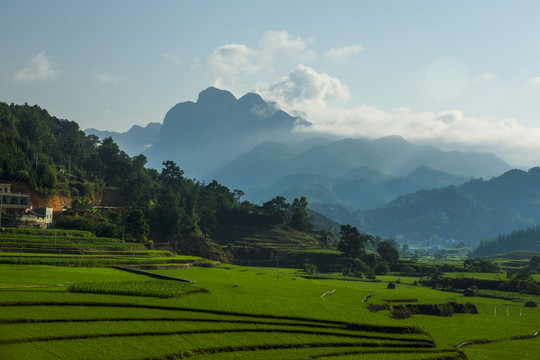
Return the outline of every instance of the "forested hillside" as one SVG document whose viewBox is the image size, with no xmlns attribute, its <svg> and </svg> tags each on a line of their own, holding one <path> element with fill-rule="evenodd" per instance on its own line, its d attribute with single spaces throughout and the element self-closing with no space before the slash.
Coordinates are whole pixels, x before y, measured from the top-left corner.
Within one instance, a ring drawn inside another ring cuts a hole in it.
<svg viewBox="0 0 540 360">
<path fill-rule="evenodd" d="M 488 256 L 516 251 L 540 251 L 540 226 L 535 226 L 529 228 L 512 232 L 508 234 L 502 234 L 493 239 L 488 239 L 481 241 L 480 246 L 473 252 L 473 256 L 481 257 Z"/>
<path fill-rule="evenodd" d="M 366 231 L 386 236 L 401 234 L 410 242 L 432 239 L 435 245 L 437 239 L 454 239 L 458 241 L 464 241 L 475 248 L 481 239 L 496 237 L 500 234 L 535 226 L 540 222 L 538 207 L 540 203 L 540 168 L 532 168 L 528 171 L 514 169 L 490 180 L 476 179 L 457 187 L 453 186 L 439 189 L 425 190 L 403 196 L 381 208 L 344 214 L 332 218 L 340 220 L 349 218 L 351 223 L 361 227 Z M 329 215 L 325 209 L 318 205 L 315 209 Z"/>
<path fill-rule="evenodd" d="M 276 227 L 292 228 L 298 231 L 307 231 L 310 227 L 306 210 L 307 202 L 305 198 L 297 199 L 289 205 L 284 198 L 276 198 L 260 206 L 241 200 L 242 190 L 231 190 L 214 181 L 207 184 L 185 177 L 182 169 L 172 161 L 164 161 L 162 171 L 145 168 L 146 158 L 143 154 L 130 158 L 111 138 L 99 139 L 93 135 L 86 136 L 76 122 L 56 118 L 37 106 L 0 104 L 0 181 L 26 183 L 30 189 L 44 196 L 61 195 L 70 197 L 74 200 L 72 206 L 80 216 L 61 216 L 55 223 L 56 227 L 86 229 L 103 236 L 116 237 L 124 236 L 151 246 L 149 239 L 159 242 L 176 243 L 180 251 L 226 259 L 233 256 L 234 248 L 224 251 L 213 239 L 219 239 L 221 245 L 229 245 L 231 229 L 249 228 L 251 235 Z M 119 211 L 97 210 L 92 202 L 97 193 L 104 190 L 114 193 L 123 209 Z M 313 236 L 305 234 L 313 242 Z"/>
</svg>

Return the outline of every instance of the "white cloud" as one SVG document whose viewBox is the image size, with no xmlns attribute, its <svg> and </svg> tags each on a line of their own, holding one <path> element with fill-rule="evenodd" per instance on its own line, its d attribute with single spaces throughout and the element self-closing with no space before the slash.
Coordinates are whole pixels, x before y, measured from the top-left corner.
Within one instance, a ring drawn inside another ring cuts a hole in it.
<svg viewBox="0 0 540 360">
<path fill-rule="evenodd" d="M 283 55 L 291 57 L 298 57 L 302 59 L 313 57 L 315 53 L 306 49 L 308 45 L 314 41 L 312 40 L 303 40 L 300 36 L 294 37 L 289 35 L 287 31 L 267 31 L 259 41 L 260 54 L 270 56 Z"/>
<path fill-rule="evenodd" d="M 298 130 L 332 134 L 348 137 L 360 137 L 377 138 L 392 135 L 400 135 L 410 141 L 451 149 L 492 152 L 514 165 L 537 165 L 540 158 L 540 129 L 522 126 L 517 120 L 510 118 L 497 121 L 479 117 L 468 117 L 458 110 L 451 110 L 439 112 L 415 112 L 407 108 L 398 108 L 391 111 L 384 111 L 372 106 L 364 105 L 353 107 L 341 106 L 349 97 L 349 88 L 339 80 L 326 74 L 318 73 L 310 67 L 300 65 L 287 76 L 280 79 L 268 86 L 262 86 L 257 90 L 265 99 L 275 101 L 287 111 L 301 113 L 304 118 L 314 125 Z"/>
<path fill-rule="evenodd" d="M 42 52 L 33 57 L 29 62 L 29 66 L 22 69 L 15 75 L 14 80 L 25 83 L 30 83 L 42 81 L 52 80 L 58 77 L 59 71 L 49 60 L 45 55 L 44 50 Z"/>
<path fill-rule="evenodd" d="M 524 87 L 524 91 L 527 92 L 534 92 L 540 90 L 540 77 L 536 77 L 529 80 Z"/>
<path fill-rule="evenodd" d="M 105 83 L 117 85 L 120 83 L 120 79 L 116 77 L 112 76 L 108 74 L 103 73 L 99 71 L 95 71 L 94 74 L 96 80 Z"/>
<path fill-rule="evenodd" d="M 360 45 L 352 45 L 338 48 L 334 48 L 329 50 L 324 53 L 324 56 L 329 60 L 335 62 L 341 62 L 347 60 L 352 56 L 362 51 L 363 47 Z"/>
<path fill-rule="evenodd" d="M 241 72 L 246 72 L 250 73 L 258 70 L 261 64 L 258 52 L 249 48 L 244 45 L 236 44 L 226 44 L 215 49 L 205 60 L 206 63 L 212 67 L 215 72 L 219 73 L 223 73 L 231 75 L 235 75 Z"/>
<path fill-rule="evenodd" d="M 272 71 L 274 62 L 279 58 L 288 58 L 302 61 L 303 60 L 315 58 L 315 53 L 307 48 L 312 41 L 289 35 L 287 31 L 267 31 L 259 41 L 257 48 L 251 48 L 245 45 L 232 43 L 220 46 L 212 51 L 206 58 L 197 61 L 200 64 L 205 64 L 209 66 L 215 75 L 219 78 L 234 76 L 241 74 L 251 74 L 258 71 Z"/>
<path fill-rule="evenodd" d="M 313 69 L 307 66 L 299 65 L 287 76 L 279 79 L 269 86 L 259 88 L 258 91 L 266 97 L 270 98 L 287 107 L 293 109 L 297 106 L 303 107 L 307 102 L 312 106 L 323 106 L 329 103 L 345 101 L 349 98 L 349 90 L 347 86 L 341 83 L 339 79 L 330 76 L 324 73 L 318 73 Z"/>
<path fill-rule="evenodd" d="M 439 113 L 425 112 L 414 112 L 406 108 L 401 108 L 386 112 L 370 106 L 363 105 L 355 108 L 344 108 L 320 107 L 312 110 L 308 107 L 303 108 L 306 120 L 314 123 L 310 131 L 326 132 L 349 137 L 365 137 L 376 138 L 392 135 L 399 135 L 411 141 L 428 144 L 438 147 L 452 148 L 463 150 L 486 151 L 493 152 L 511 164 L 520 165 L 538 165 L 540 150 L 540 128 L 524 127 L 513 118 L 494 121 L 482 118 L 468 117 L 458 110 L 451 110 Z"/>
</svg>

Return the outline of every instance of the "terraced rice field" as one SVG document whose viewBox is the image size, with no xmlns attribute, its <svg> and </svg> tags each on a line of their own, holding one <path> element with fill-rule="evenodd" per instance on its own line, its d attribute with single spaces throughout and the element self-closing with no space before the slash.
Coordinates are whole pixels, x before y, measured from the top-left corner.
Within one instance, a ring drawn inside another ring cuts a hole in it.
<svg viewBox="0 0 540 360">
<path fill-rule="evenodd" d="M 421 315 L 403 320 L 390 319 L 386 311 L 370 312 L 362 299 L 367 294 L 378 293 L 368 301 L 381 304 L 384 300 L 418 299 L 418 303 L 442 303 L 450 300 L 463 303 L 469 300 L 453 294 L 407 285 L 400 286 L 395 290 L 386 290 L 386 283 L 372 283 L 309 279 L 290 269 L 249 268 L 228 265 L 215 268 L 193 268 L 182 270 L 157 270 L 152 272 L 196 280 L 196 286 L 207 289 L 209 293 L 197 293 L 166 299 L 125 295 L 84 294 L 68 292 L 68 287 L 22 288 L 28 286 L 68 285 L 83 282 L 117 282 L 116 287 L 128 283 L 149 281 L 148 277 L 106 268 L 69 268 L 42 266 L 18 266 L 0 265 L 0 286 L 7 287 L 0 290 L 0 358 L 13 359 L 183 359 L 466 359 L 481 359 L 491 349 L 507 355 L 520 355 L 519 359 L 536 359 L 540 345 L 538 338 L 482 345 L 474 345 L 458 350 L 455 345 L 471 339 L 496 338 L 533 333 L 540 323 L 540 317 L 537 309 L 525 309 L 515 304 L 509 304 L 508 317 L 503 301 L 492 299 L 473 299 L 481 314 L 456 314 L 449 318 Z M 321 294 L 333 289 L 337 290 L 322 299 Z M 498 306 L 499 315 L 493 316 L 493 307 Z M 505 352 L 505 343 L 513 352 Z"/>
<path fill-rule="evenodd" d="M 8 228 L 0 234 L 0 263 L 7 264 L 30 265 L 86 266 L 105 266 L 133 264 L 173 264 L 184 263 L 203 259 L 191 256 L 174 256 L 171 252 L 163 250 L 148 250 L 143 244 L 126 242 L 116 238 L 97 237 L 88 231 L 59 230 L 22 229 Z"/>
</svg>

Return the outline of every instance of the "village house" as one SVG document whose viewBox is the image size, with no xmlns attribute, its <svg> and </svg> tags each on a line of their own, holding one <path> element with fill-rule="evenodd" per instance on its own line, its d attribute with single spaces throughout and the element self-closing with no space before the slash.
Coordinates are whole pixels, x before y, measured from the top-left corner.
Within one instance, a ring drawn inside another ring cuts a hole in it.
<svg viewBox="0 0 540 360">
<path fill-rule="evenodd" d="M 51 226 L 53 219 L 53 208 L 33 208 L 30 203 L 30 194 L 17 192 L 17 193 L 11 191 L 11 184 L 0 183 L 0 227 L 4 226 L 8 226 L 26 228 L 40 228 L 44 229 Z"/>
</svg>

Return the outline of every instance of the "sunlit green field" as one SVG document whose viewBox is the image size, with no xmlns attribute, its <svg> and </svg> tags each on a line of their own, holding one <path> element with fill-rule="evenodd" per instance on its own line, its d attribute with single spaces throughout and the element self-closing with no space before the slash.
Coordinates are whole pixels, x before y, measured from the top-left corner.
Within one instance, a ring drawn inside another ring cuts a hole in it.
<svg viewBox="0 0 540 360">
<path fill-rule="evenodd" d="M 412 285 L 412 279 L 403 278 L 395 290 L 386 289 L 387 282 L 397 278 L 383 277 L 384 282 L 368 282 L 312 279 L 293 269 L 253 268 L 224 265 L 217 268 L 194 268 L 178 270 L 156 270 L 152 272 L 194 280 L 197 286 L 210 292 L 190 294 L 168 299 L 121 295 L 85 294 L 68 292 L 68 287 L 21 287 L 28 286 L 68 285 L 83 282 L 127 282 L 148 282 L 148 277 L 106 268 L 80 268 L 41 266 L 0 265 L 0 359 L 159 359 L 163 358 L 228 359 L 432 359 L 444 358 L 495 359 L 537 359 L 540 346 L 540 338 L 509 341 L 462 347 L 463 355 L 454 347 L 462 342 L 480 339 L 500 339 L 512 336 L 533 334 L 540 326 L 540 313 L 537 308 L 524 308 L 521 303 L 485 298 L 465 298 L 460 295 Z M 382 304 L 385 300 L 418 299 L 417 303 L 438 304 L 453 301 L 460 303 L 471 301 L 476 304 L 480 314 L 455 314 L 451 317 L 416 315 L 404 320 L 391 319 L 388 311 L 371 312 L 367 310 L 367 303 Z M 366 302 L 361 302 L 365 295 L 377 293 Z M 322 299 L 323 293 L 336 289 Z"/>
</svg>

